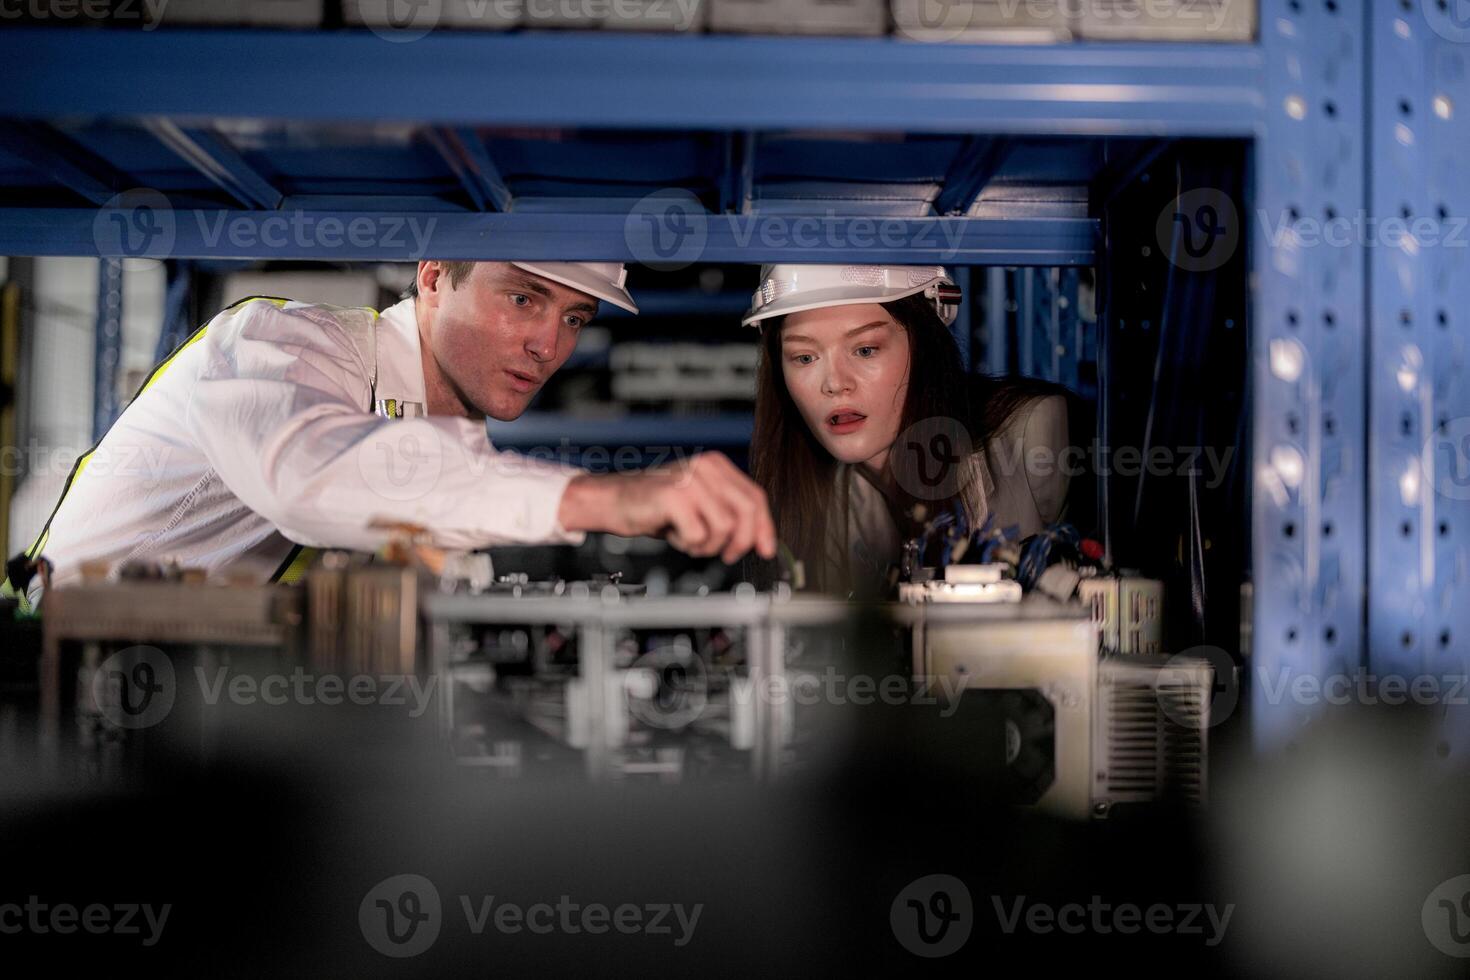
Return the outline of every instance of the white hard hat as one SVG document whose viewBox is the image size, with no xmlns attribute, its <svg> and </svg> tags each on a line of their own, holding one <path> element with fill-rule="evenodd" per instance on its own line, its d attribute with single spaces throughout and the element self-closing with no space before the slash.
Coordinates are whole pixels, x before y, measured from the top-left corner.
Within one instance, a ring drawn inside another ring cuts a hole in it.
<svg viewBox="0 0 1470 980">
<path fill-rule="evenodd" d="M 961 291 L 942 266 L 827 265 L 776 264 L 763 266 L 760 285 L 753 296 L 752 305 L 742 320 L 742 326 L 757 324 L 762 320 L 801 311 L 831 306 L 889 302 L 922 292 L 934 305 L 936 313 L 947 327 L 958 315 Z"/>
<path fill-rule="evenodd" d="M 636 304 L 624 286 L 627 272 L 623 264 L 611 262 L 552 262 L 538 263 L 512 262 L 516 267 L 587 294 L 633 313 L 639 313 Z"/>
</svg>

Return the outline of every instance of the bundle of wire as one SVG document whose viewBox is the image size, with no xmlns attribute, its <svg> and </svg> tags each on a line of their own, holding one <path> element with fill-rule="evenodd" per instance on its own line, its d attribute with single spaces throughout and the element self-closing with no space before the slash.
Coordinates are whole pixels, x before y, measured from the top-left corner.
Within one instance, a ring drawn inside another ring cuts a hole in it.
<svg viewBox="0 0 1470 980">
<path fill-rule="evenodd" d="M 1020 530 L 1015 525 L 1003 528 L 995 526 L 993 516 L 987 516 L 981 526 L 972 531 L 962 507 L 956 507 L 942 513 L 926 525 L 918 540 L 920 556 L 926 553 L 936 534 L 942 534 L 942 547 L 937 566 L 941 569 L 958 562 L 974 548 L 979 563 L 983 564 L 995 561 L 998 548 L 1017 539 Z"/>
<path fill-rule="evenodd" d="M 1059 557 L 1069 556 L 1075 559 L 1079 551 L 1081 541 L 1079 532 L 1071 524 L 1055 524 L 1047 527 L 1027 541 L 1023 547 L 1017 569 L 1017 578 L 1025 590 L 1030 591 L 1045 570 L 1052 563 L 1054 550 L 1060 548 L 1062 553 Z"/>
</svg>

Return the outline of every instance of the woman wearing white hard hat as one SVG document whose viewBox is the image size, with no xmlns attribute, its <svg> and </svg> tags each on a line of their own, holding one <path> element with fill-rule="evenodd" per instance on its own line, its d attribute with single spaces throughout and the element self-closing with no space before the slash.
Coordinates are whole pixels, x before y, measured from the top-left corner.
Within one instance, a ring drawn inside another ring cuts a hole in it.
<svg viewBox="0 0 1470 980">
<path fill-rule="evenodd" d="M 1025 538 L 1062 517 L 1069 483 L 1062 455 L 1068 444 L 1066 389 L 1027 379 L 997 379 L 966 374 L 949 327 L 957 315 L 961 291 L 941 266 L 767 265 L 743 324 L 761 326 L 763 338 L 751 456 L 753 475 L 769 496 L 779 536 L 803 563 L 812 586 L 838 592 L 879 589 L 901 557 L 903 541 L 917 534 L 925 518 L 961 509 L 969 526 L 1017 527 Z"/>
</svg>

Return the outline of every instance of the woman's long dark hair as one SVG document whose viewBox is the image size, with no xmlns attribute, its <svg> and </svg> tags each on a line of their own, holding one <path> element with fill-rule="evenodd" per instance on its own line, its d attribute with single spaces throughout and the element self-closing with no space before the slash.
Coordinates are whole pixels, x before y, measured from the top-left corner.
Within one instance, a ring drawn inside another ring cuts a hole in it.
<svg viewBox="0 0 1470 980">
<path fill-rule="evenodd" d="M 835 498 L 837 463 L 808 428 L 783 379 L 780 337 L 784 317 L 764 322 L 751 455 L 753 477 L 768 495 L 780 540 L 804 563 L 809 584 L 821 590 L 840 589 L 839 583 L 827 579 L 834 574 L 842 576 L 846 570 L 828 568 L 826 545 L 829 520 L 838 520 L 845 530 L 846 501 Z M 915 295 L 881 305 L 907 332 L 909 340 L 909 369 L 907 390 L 899 428 L 901 433 L 920 420 L 954 419 L 968 430 L 972 447 L 981 448 L 1029 398 L 1065 390 L 1028 379 L 993 378 L 966 374 L 952 334 L 923 295 Z M 917 501 L 900 488 L 900 499 L 891 502 L 902 534 L 915 530 L 908 519 Z M 930 514 L 954 507 L 962 489 L 941 500 L 923 500 Z"/>
</svg>

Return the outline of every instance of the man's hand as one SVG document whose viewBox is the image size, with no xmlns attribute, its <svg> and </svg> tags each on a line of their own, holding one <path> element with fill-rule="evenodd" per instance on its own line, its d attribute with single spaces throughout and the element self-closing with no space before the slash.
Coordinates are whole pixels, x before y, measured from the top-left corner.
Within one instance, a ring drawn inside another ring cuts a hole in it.
<svg viewBox="0 0 1470 980">
<path fill-rule="evenodd" d="M 704 453 L 681 462 L 631 474 L 576 476 L 568 485 L 558 508 L 558 521 L 567 531 L 605 531 L 624 536 L 666 535 L 675 548 L 702 557 L 718 554 L 729 565 L 753 549 L 765 559 L 776 557 L 776 533 L 765 493 L 722 453 Z"/>
</svg>

